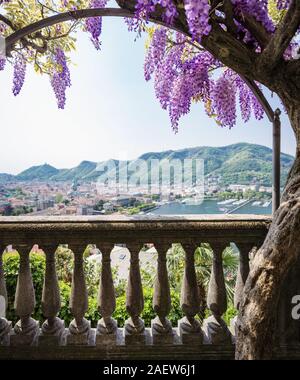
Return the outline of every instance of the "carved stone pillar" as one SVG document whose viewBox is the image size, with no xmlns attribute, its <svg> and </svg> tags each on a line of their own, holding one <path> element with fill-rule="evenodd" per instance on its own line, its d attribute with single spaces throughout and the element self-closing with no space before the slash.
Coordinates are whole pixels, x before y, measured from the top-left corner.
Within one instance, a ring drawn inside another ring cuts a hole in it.
<svg viewBox="0 0 300 380">
<path fill-rule="evenodd" d="M 47 247 L 45 252 L 46 256 L 46 268 L 43 287 L 42 300 L 42 310 L 43 314 L 46 319 L 42 326 L 42 333 L 39 338 L 39 345 L 60 345 L 63 343 L 63 339 L 65 330 L 65 326 L 63 321 L 57 317 L 61 306 L 60 293 L 55 264 L 55 255 L 56 247 Z"/>
<path fill-rule="evenodd" d="M 151 328 L 152 334 L 153 344 L 172 344 L 174 339 L 172 326 L 170 322 L 167 317 L 170 312 L 171 308 L 171 299 L 167 268 L 167 261 L 166 256 L 169 246 L 164 244 L 155 244 L 158 253 L 157 272 L 154 287 L 153 304 L 153 308 L 157 316 L 151 323 Z"/>
<path fill-rule="evenodd" d="M 90 321 L 86 320 L 84 316 L 88 309 L 88 296 L 83 266 L 83 257 L 84 247 L 71 247 L 69 248 L 73 251 L 74 257 L 74 266 L 72 278 L 72 283 L 70 303 L 70 309 L 72 314 L 74 318 L 71 322 L 69 326 L 69 332 L 67 336 L 67 345 L 88 345 L 91 335 L 91 326 Z"/>
<path fill-rule="evenodd" d="M 212 314 L 212 315 L 204 321 L 204 329 L 211 344 L 231 344 L 231 334 L 224 320 L 221 318 L 227 309 L 227 300 L 222 257 L 223 252 L 226 246 L 221 244 L 211 244 L 213 251 L 213 261 L 211 274 L 208 291 L 207 304 Z"/>
<path fill-rule="evenodd" d="M 194 318 L 200 311 L 200 303 L 201 303 L 195 268 L 194 254 L 195 254 L 196 245 L 185 244 L 183 247 L 185 251 L 185 268 L 181 292 L 181 300 L 180 302 L 182 310 L 185 315 L 178 323 L 179 334 L 183 344 L 203 344 L 203 334 L 200 323 Z"/>
<path fill-rule="evenodd" d="M 241 300 L 245 284 L 248 277 L 250 268 L 249 265 L 249 254 L 253 248 L 253 244 L 246 243 L 244 244 L 239 244 L 238 247 L 240 252 L 239 257 L 239 263 L 236 282 L 234 298 L 234 305 L 237 310 L 239 310 Z"/>
<path fill-rule="evenodd" d="M 35 345 L 36 343 L 39 331 L 39 322 L 30 317 L 33 312 L 36 304 L 35 295 L 30 265 L 30 247 L 17 247 L 20 257 L 20 262 L 14 306 L 17 314 L 20 319 L 14 327 L 14 332 L 10 338 L 10 344 L 14 346 L 17 345 Z"/>
<path fill-rule="evenodd" d="M 96 345 L 115 345 L 117 342 L 117 331 L 118 333 L 117 322 L 112 318 L 112 314 L 114 313 L 116 305 L 116 299 L 111 267 L 111 252 L 113 248 L 113 245 L 101 245 L 102 259 L 102 265 L 100 282 L 99 286 L 98 303 L 99 310 L 102 317 L 100 321 L 98 322 L 96 340 Z"/>
<path fill-rule="evenodd" d="M 128 281 L 126 295 L 126 308 L 128 313 L 130 317 L 125 323 L 125 344 L 146 344 L 146 338 L 144 321 L 140 317 L 140 316 L 144 308 L 144 301 L 142 284 L 141 280 L 139 260 L 140 245 L 134 244 L 127 245 L 130 252 L 130 268 Z"/>
<path fill-rule="evenodd" d="M 253 248 L 253 244 L 249 243 L 238 243 L 239 253 L 239 263 L 236 282 L 234 297 L 234 307 L 239 310 L 245 284 L 249 274 L 250 269 L 249 258 L 250 253 Z M 235 341 L 236 331 L 237 316 L 231 320 L 231 327 L 230 325 L 231 332 Z"/>
<path fill-rule="evenodd" d="M 7 321 L 6 317 L 7 303 L 8 302 L 7 297 L 7 293 L 5 281 L 3 269 L 2 256 L 3 252 L 2 245 L 0 245 L 0 346 L 3 345 L 8 345 L 9 343 L 9 334 L 11 330 L 11 322 Z"/>
</svg>

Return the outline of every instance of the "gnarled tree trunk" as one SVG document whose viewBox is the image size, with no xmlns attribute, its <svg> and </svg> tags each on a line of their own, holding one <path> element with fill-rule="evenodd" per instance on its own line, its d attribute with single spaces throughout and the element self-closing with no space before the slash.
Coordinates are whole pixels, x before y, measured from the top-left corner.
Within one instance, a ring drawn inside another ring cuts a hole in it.
<svg viewBox="0 0 300 380">
<path fill-rule="evenodd" d="M 300 103 L 296 102 L 290 97 L 281 96 L 288 111 L 289 117 L 297 139 L 297 147 L 296 158 L 288 179 L 282 198 L 281 205 L 275 214 L 270 230 L 262 247 L 255 256 L 249 277 L 246 283 L 238 321 L 238 333 L 236 351 L 236 359 L 270 359 L 274 353 L 277 322 L 277 309 L 283 283 L 287 275 L 300 256 Z"/>
</svg>

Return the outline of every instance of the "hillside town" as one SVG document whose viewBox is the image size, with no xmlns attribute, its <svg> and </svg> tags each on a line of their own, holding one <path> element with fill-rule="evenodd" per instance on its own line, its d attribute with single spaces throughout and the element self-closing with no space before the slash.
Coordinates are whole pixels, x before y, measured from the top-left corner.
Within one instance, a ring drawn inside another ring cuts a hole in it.
<svg viewBox="0 0 300 380">
<path fill-rule="evenodd" d="M 208 214 L 219 213 L 223 214 L 246 211 L 244 206 L 248 207 L 248 213 L 261 214 L 270 209 L 272 194 L 272 149 L 263 146 L 245 143 L 238 143 L 228 146 L 215 148 L 211 147 L 200 147 L 154 153 L 145 153 L 136 160 L 126 161 L 109 160 L 100 162 L 82 161 L 78 166 L 68 169 L 58 169 L 46 163 L 39 166 L 33 166 L 16 175 L 0 173 L 0 215 L 10 216 L 27 215 L 40 216 L 89 215 L 120 215 L 169 214 Z M 294 159 L 291 155 L 281 153 L 281 183 L 283 187 Z"/>
<path fill-rule="evenodd" d="M 174 202 L 186 203 L 196 198 L 199 202 L 199 191 L 192 187 L 183 191 L 179 188 L 162 188 L 154 193 L 149 194 L 146 188 L 141 188 L 139 193 L 130 190 L 125 193 L 118 193 L 103 189 L 101 191 L 95 182 L 86 183 L 74 181 L 75 182 L 13 182 L 5 184 L 0 184 L 0 215 L 11 216 L 25 215 L 46 216 L 79 215 L 101 215 L 120 214 L 131 215 L 148 213 L 162 205 Z M 223 187 L 220 183 L 220 177 L 210 177 L 205 180 L 204 189 L 201 200 L 206 199 L 218 200 L 220 205 L 226 205 L 233 203 L 237 206 L 251 199 L 263 206 L 271 200 L 272 188 L 255 184 L 244 185 L 234 184 Z"/>
</svg>

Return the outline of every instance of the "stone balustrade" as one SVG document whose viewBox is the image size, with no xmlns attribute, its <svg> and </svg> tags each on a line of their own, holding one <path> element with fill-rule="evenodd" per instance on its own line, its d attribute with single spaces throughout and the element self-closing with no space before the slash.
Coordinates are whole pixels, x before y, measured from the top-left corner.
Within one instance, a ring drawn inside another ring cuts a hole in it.
<svg viewBox="0 0 300 380">
<path fill-rule="evenodd" d="M 232 358 L 234 349 L 235 318 L 229 328 L 221 317 L 228 309 L 222 258 L 225 248 L 234 243 L 239 251 L 239 263 L 234 300 L 235 308 L 239 308 L 244 285 L 249 272 L 249 254 L 262 245 L 272 220 L 266 217 L 250 216 L 200 216 L 196 217 L 167 217 L 152 219 L 126 218 L 67 217 L 61 218 L 0 218 L 0 248 L 2 253 L 6 246 L 13 245 L 20 255 L 20 263 L 14 305 L 19 320 L 14 326 L 0 314 L 0 358 L 131 358 L 156 358 L 169 357 L 174 358 L 213 357 Z M 124 243 L 130 252 L 130 265 L 126 291 L 126 308 L 128 315 L 124 328 L 120 328 L 113 316 L 116 306 L 116 300 L 111 263 L 112 250 L 116 243 Z M 95 244 L 102 254 L 102 261 L 98 297 L 98 306 L 101 317 L 96 328 L 84 317 L 89 306 L 83 262 L 83 252 L 88 244 Z M 55 266 L 55 250 L 61 244 L 68 244 L 74 255 L 70 309 L 73 319 L 68 326 L 58 317 L 61 305 L 59 286 Z M 184 269 L 180 304 L 184 317 L 173 326 L 168 318 L 172 303 L 166 258 L 168 250 L 175 243 L 180 243 L 185 251 Z M 153 292 L 153 309 L 156 316 L 147 327 L 141 317 L 144 306 L 143 290 L 140 269 L 141 248 L 147 243 L 153 243 L 157 251 L 156 276 Z M 202 324 L 197 316 L 203 303 L 197 282 L 194 257 L 195 251 L 201 243 L 209 243 L 213 251 L 213 259 L 207 297 L 208 316 Z M 45 252 L 46 266 L 42 296 L 42 310 L 45 321 L 40 325 L 32 316 L 36 303 L 29 256 L 31 247 L 36 244 Z M 0 256 L 0 296 L 7 302 L 7 295 L 1 255 Z"/>
</svg>

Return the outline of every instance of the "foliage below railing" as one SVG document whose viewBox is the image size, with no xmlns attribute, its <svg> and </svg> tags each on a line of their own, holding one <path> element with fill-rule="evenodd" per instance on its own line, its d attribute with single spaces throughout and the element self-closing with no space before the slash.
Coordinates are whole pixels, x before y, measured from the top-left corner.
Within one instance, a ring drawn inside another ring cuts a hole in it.
<svg viewBox="0 0 300 380">
<path fill-rule="evenodd" d="M 184 251 L 180 244 L 174 244 L 167 254 L 167 262 L 171 293 L 172 307 L 169 318 L 173 326 L 184 316 L 180 306 L 180 296 L 181 286 L 184 270 Z M 61 245 L 56 252 L 56 269 L 59 282 L 61 301 L 61 308 L 59 316 L 67 324 L 71 323 L 72 317 L 69 306 L 73 266 L 73 253 L 67 248 Z M 101 264 L 87 260 L 90 251 L 89 246 L 84 254 L 85 258 L 84 265 L 89 301 L 88 311 L 85 316 L 91 322 L 92 327 L 96 327 L 98 322 L 101 317 L 98 309 L 97 298 L 101 268 Z M 19 268 L 19 252 L 13 251 L 3 255 L 3 264 L 8 296 L 8 303 L 7 318 L 15 324 L 18 319 L 14 307 L 14 298 Z M 42 324 L 44 320 L 41 308 L 42 291 L 46 265 L 46 259 L 43 252 L 30 252 L 30 262 L 36 297 L 36 306 L 32 317 Z M 233 299 L 238 261 L 238 254 L 230 247 L 224 251 L 224 268 L 227 292 L 229 303 L 228 309 L 224 315 L 224 319 L 228 325 L 237 312 L 233 305 Z M 195 265 L 199 288 L 202 293 L 201 300 L 205 300 L 211 272 L 213 253 L 207 244 L 203 244 L 195 251 Z M 144 309 L 141 316 L 147 326 L 151 326 L 151 320 L 155 318 L 155 313 L 152 305 L 155 268 L 149 264 L 141 271 L 144 299 Z M 118 268 L 114 267 L 113 273 L 116 296 L 116 309 L 113 316 L 118 321 L 118 326 L 123 327 L 128 316 L 126 309 L 126 281 L 118 277 Z M 198 317 L 201 321 L 210 315 L 205 301 L 204 301 Z"/>
</svg>

